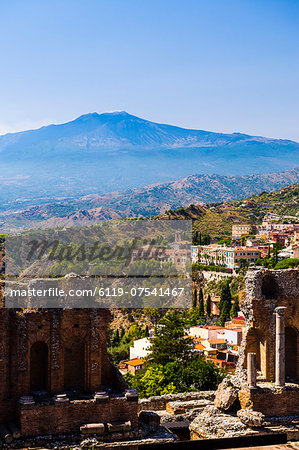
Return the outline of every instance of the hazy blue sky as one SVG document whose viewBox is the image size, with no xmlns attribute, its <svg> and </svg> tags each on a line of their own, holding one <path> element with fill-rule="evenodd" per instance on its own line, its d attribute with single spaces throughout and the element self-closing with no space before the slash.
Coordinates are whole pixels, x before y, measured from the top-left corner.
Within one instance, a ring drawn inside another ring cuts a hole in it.
<svg viewBox="0 0 299 450">
<path fill-rule="evenodd" d="M 298 48 L 299 0 L 52 0 L 0 0 L 0 133 L 36 127 L 44 124 L 68 121 L 83 113 L 123 110 L 150 120 L 206 130 L 230 132 L 236 131 L 299 140 L 299 53 Z"/>
</svg>

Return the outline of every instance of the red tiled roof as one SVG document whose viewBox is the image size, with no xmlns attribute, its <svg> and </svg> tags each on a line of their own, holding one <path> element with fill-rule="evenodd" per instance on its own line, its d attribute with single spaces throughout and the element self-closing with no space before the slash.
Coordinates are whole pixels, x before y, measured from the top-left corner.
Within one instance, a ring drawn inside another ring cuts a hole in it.
<svg viewBox="0 0 299 450">
<path fill-rule="evenodd" d="M 206 347 L 202 344 L 197 344 L 196 346 L 195 344 L 195 349 L 198 350 L 204 350 Z"/>
<path fill-rule="evenodd" d="M 226 344 L 226 340 L 224 339 L 214 339 L 213 340 L 209 340 L 207 341 L 211 344 Z"/>
<path fill-rule="evenodd" d="M 137 359 L 133 359 L 128 361 L 124 361 L 124 364 L 132 366 L 136 366 L 141 365 L 145 362 L 143 361 L 145 360 L 141 359 L 135 358 Z"/>
</svg>

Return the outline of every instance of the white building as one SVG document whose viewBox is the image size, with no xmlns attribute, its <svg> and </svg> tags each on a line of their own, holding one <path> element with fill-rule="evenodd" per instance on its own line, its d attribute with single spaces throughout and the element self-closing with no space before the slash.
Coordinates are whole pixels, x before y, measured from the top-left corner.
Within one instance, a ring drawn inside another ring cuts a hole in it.
<svg viewBox="0 0 299 450">
<path fill-rule="evenodd" d="M 199 254 L 199 250 L 200 246 L 196 246 L 192 245 L 191 248 L 191 257 L 192 263 L 197 263 L 198 261 Z"/>
<path fill-rule="evenodd" d="M 146 337 L 134 341 L 133 345 L 130 349 L 130 360 L 134 359 L 136 358 L 141 359 L 145 358 L 151 353 L 149 349 L 151 344 L 149 339 Z"/>
<path fill-rule="evenodd" d="M 197 326 L 193 326 L 189 328 L 189 336 L 198 338 L 207 339 L 208 339 L 209 335 L 209 332 L 207 328 L 205 328 Z"/>
<path fill-rule="evenodd" d="M 290 258 L 294 258 L 295 256 L 295 251 L 292 247 L 288 247 L 284 249 L 283 249 L 278 253 L 278 257 L 279 259 Z"/>
<path fill-rule="evenodd" d="M 238 346 L 241 344 L 242 336 L 242 328 L 237 328 L 233 329 L 225 329 L 222 334 L 223 334 L 223 337 L 226 341 L 228 345 L 234 346 Z"/>
</svg>

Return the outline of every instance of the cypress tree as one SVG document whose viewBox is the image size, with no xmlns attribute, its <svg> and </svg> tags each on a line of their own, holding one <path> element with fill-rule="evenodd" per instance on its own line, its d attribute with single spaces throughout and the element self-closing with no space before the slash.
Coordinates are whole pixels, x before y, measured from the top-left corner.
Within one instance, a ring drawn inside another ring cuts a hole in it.
<svg viewBox="0 0 299 450">
<path fill-rule="evenodd" d="M 206 313 L 209 318 L 211 315 L 211 297 L 209 293 L 207 298 L 206 305 Z"/>
<path fill-rule="evenodd" d="M 202 288 L 200 288 L 199 293 L 199 304 L 198 302 L 199 308 L 199 317 L 204 317 L 204 303 L 203 292 Z"/>
<path fill-rule="evenodd" d="M 195 287 L 193 291 L 192 307 L 194 310 L 197 306 L 197 290 Z"/>
<path fill-rule="evenodd" d="M 114 334 L 113 341 L 114 345 L 115 345 L 119 344 L 120 340 L 119 331 L 119 329 L 117 328 Z"/>
<path fill-rule="evenodd" d="M 238 299 L 235 299 L 235 300 L 231 308 L 230 314 L 231 318 L 237 317 L 239 309 L 239 304 Z"/>
<path fill-rule="evenodd" d="M 231 294 L 229 284 L 229 282 L 226 282 L 222 288 L 221 293 L 219 305 L 221 313 L 220 317 L 221 325 L 223 326 L 226 321 L 230 318 L 230 313 L 232 305 L 231 302 Z"/>
<path fill-rule="evenodd" d="M 125 333 L 125 331 L 123 327 L 121 325 L 120 330 L 120 339 L 122 339 L 124 337 Z"/>
</svg>

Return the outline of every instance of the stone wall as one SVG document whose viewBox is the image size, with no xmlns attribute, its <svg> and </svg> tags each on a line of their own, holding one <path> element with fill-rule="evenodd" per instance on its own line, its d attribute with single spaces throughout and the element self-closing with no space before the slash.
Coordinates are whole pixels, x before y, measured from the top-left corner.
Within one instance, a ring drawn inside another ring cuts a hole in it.
<svg viewBox="0 0 299 450">
<path fill-rule="evenodd" d="M 166 410 L 166 404 L 170 402 L 179 402 L 179 401 L 183 402 L 195 400 L 214 400 L 215 395 L 215 391 L 200 391 L 198 392 L 193 392 L 174 394 L 167 394 L 159 396 L 153 396 L 146 399 L 140 399 L 138 403 L 138 411 L 148 410 L 155 411 L 161 411 Z"/>
<path fill-rule="evenodd" d="M 253 268 L 248 271 L 245 281 L 245 290 L 241 298 L 240 305 L 246 321 L 246 329 L 243 337 L 236 374 L 242 386 L 235 387 L 239 392 L 239 399 L 242 409 L 247 408 L 273 417 L 298 414 L 299 396 L 299 386 L 298 382 L 299 378 L 299 269 L 275 270 Z M 285 307 L 284 316 L 285 347 L 281 350 L 285 353 L 286 386 L 282 388 L 277 388 L 274 383 L 275 379 L 275 364 L 277 356 L 276 351 L 276 315 L 274 310 L 278 307 Z M 256 353 L 258 377 L 257 389 L 249 389 L 246 379 L 247 359 L 247 353 Z"/>
<path fill-rule="evenodd" d="M 111 397 L 107 403 L 98 403 L 94 400 L 84 400 L 72 401 L 68 404 L 64 405 L 47 404 L 43 405 L 36 404 L 29 407 L 24 407 L 20 406 L 19 413 L 19 425 L 21 430 L 22 436 L 30 436 L 67 433 L 76 433 L 80 432 L 80 425 L 91 423 L 104 423 L 118 421 L 130 421 L 133 428 L 137 427 L 138 423 L 137 415 L 138 401 L 129 401 L 124 397 Z"/>
<path fill-rule="evenodd" d="M 267 381 L 273 381 L 275 376 L 275 318 L 274 311 L 276 307 L 281 306 L 286 307 L 285 314 L 285 325 L 296 338 L 296 342 L 294 345 L 286 343 L 286 367 L 288 376 L 288 366 L 295 364 L 295 369 L 294 378 L 299 378 L 299 275 L 298 269 L 278 270 L 259 269 L 253 268 L 248 271 L 245 284 L 245 292 L 241 299 L 240 306 L 246 321 L 246 331 L 244 334 L 237 372 L 245 368 L 247 363 L 247 353 L 251 352 L 256 353 L 258 369 Z M 291 362 L 295 359 L 295 363 Z"/>
<path fill-rule="evenodd" d="M 89 393 L 99 388 L 101 384 L 112 384 L 111 375 L 113 370 L 108 358 L 107 349 L 107 335 L 110 316 L 107 310 L 87 310 L 59 310 L 22 312 L 13 310 L 0 310 L 0 370 L 1 376 L 0 399 L 9 398 L 18 398 L 24 395 L 29 395 L 31 387 L 32 364 L 31 357 L 31 350 L 33 345 L 38 342 L 43 343 L 47 351 L 47 358 L 45 362 L 47 373 L 45 384 L 45 388 L 51 395 L 64 392 L 65 358 L 65 346 L 71 347 L 74 342 L 82 343 L 84 362 L 84 390 Z M 69 370 L 75 373 L 78 369 L 75 364 L 80 362 L 70 359 L 70 365 Z"/>
<path fill-rule="evenodd" d="M 118 393 L 124 390 L 125 384 L 117 369 L 110 363 L 107 350 L 107 341 L 110 316 L 109 310 L 99 309 L 71 309 L 33 310 L 28 311 L 0 309 L 0 423 L 11 421 L 18 422 L 18 401 L 20 397 L 32 395 L 32 391 L 41 392 L 50 399 L 57 394 L 61 394 L 68 390 L 80 394 L 88 395 L 103 389 Z M 35 422 L 40 424 L 44 421 L 49 430 L 55 421 L 51 418 L 55 411 L 62 411 L 53 406 L 36 405 L 32 412 L 28 411 L 28 426 L 33 425 L 29 422 L 32 413 L 35 418 Z M 69 416 L 64 417 L 67 422 L 73 414 L 77 418 L 79 405 L 75 403 L 69 407 Z M 81 404 L 82 411 L 91 408 L 91 416 L 96 420 L 95 407 L 92 403 Z M 109 415 L 115 418 L 113 403 L 103 409 L 108 414 L 106 420 L 112 420 Z M 124 421 L 126 418 L 126 409 L 123 409 Z M 128 413 L 131 417 L 130 409 L 135 407 L 129 406 Z M 22 418 L 24 422 L 26 428 L 26 418 Z M 46 420 L 49 413 L 49 421 Z"/>
<path fill-rule="evenodd" d="M 239 398 L 242 409 L 250 409 L 254 411 L 257 411 L 269 417 L 293 416 L 299 414 L 299 390 L 297 385 L 289 385 L 282 389 L 279 389 L 274 386 L 269 386 L 268 382 L 260 385 L 255 389 L 243 388 L 239 393 Z"/>
</svg>

